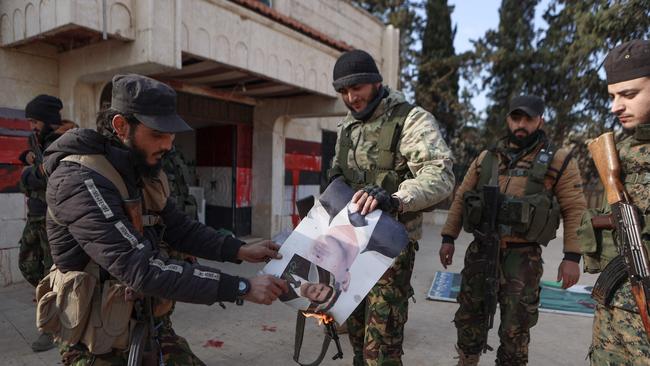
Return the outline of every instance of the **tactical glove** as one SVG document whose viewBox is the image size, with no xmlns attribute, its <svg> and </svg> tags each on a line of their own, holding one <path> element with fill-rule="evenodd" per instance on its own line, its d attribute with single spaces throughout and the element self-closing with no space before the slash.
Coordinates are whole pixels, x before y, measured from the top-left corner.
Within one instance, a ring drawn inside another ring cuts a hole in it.
<svg viewBox="0 0 650 366">
<path fill-rule="evenodd" d="M 398 198 L 391 196 L 386 190 L 379 186 L 375 185 L 368 185 L 362 189 L 364 192 L 368 193 L 368 195 L 373 197 L 378 202 L 378 206 L 381 210 L 386 212 L 393 213 L 397 212 L 400 206 L 400 202 Z"/>
</svg>

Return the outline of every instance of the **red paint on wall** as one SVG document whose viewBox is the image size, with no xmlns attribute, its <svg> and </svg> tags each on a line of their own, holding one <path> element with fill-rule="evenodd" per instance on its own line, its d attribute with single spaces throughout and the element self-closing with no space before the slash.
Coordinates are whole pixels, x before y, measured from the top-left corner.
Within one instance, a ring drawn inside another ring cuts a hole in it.
<svg viewBox="0 0 650 366">
<path fill-rule="evenodd" d="M 3 128 L 17 130 L 21 130 L 30 131 L 31 129 L 28 121 L 27 120 L 15 119 L 1 118 L 0 116 L 0 128 Z"/>
<path fill-rule="evenodd" d="M 320 156 L 322 150 L 321 143 L 309 141 L 299 140 L 286 138 L 285 143 L 285 154 L 300 154 L 307 155 Z"/>
<path fill-rule="evenodd" d="M 285 154 L 285 169 L 293 171 L 294 170 L 310 171 L 321 172 L 321 157 L 319 156 L 304 155 L 298 154 Z"/>
<path fill-rule="evenodd" d="M 0 164 L 0 193 L 13 193 L 20 192 L 19 186 L 19 182 L 23 167 L 22 165 Z"/>
<path fill-rule="evenodd" d="M 9 136 L 4 136 L 0 135 L 0 163 L 22 165 L 22 162 L 18 158 L 20 154 L 29 148 L 28 140 L 27 137 Z"/>
<path fill-rule="evenodd" d="M 237 167 L 237 176 L 236 180 L 237 184 L 236 189 L 236 208 L 247 207 L 251 207 L 252 177 L 252 170 L 249 168 Z"/>
</svg>

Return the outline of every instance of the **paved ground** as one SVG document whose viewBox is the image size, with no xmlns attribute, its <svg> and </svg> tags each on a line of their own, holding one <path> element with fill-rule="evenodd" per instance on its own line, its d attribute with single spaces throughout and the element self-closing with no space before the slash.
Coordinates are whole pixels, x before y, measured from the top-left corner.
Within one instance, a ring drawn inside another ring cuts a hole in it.
<svg viewBox="0 0 650 366">
<path fill-rule="evenodd" d="M 288 366 L 294 364 L 292 359 L 295 312 L 279 302 L 270 306 L 246 304 L 241 308 L 230 304 L 225 310 L 217 306 L 178 304 L 173 319 L 177 332 L 187 338 L 196 354 L 209 365 L 259 365 Z M 451 322 L 457 304 L 428 301 L 425 298 L 435 271 L 442 269 L 436 256 L 440 245 L 439 226 L 431 225 L 425 228 L 425 237 L 421 242 L 412 283 L 415 289 L 417 302 L 411 304 L 409 320 L 407 324 L 404 365 L 454 365 L 455 328 Z M 60 362 L 56 350 L 38 354 L 33 354 L 28 344 L 37 336 L 34 326 L 35 307 L 32 301 L 32 288 L 25 284 L 18 284 L 0 289 L 0 365 L 54 365 Z M 530 365 L 587 365 L 585 358 L 590 341 L 592 318 L 541 313 L 539 323 L 532 331 L 532 342 L 530 348 Z M 561 256 L 561 243 L 555 239 L 544 252 L 545 270 L 544 279 L 554 279 Z M 307 332 L 312 339 L 306 343 L 303 353 L 306 361 L 311 362 L 318 352 L 323 332 L 310 321 Z M 451 270 L 460 271 L 464 252 L 470 239 L 466 233 L 457 242 L 457 249 Z M 260 267 L 251 265 L 222 265 L 225 271 L 245 275 L 253 275 Z M 323 365 L 351 365 L 351 351 L 346 336 L 342 339 L 345 355 L 344 360 L 332 361 L 327 358 Z M 482 365 L 493 364 L 495 352 L 483 356 Z M 593 284 L 595 276 L 582 276 L 580 284 Z M 490 336 L 490 344 L 496 345 L 496 333 L 494 329 Z"/>
</svg>

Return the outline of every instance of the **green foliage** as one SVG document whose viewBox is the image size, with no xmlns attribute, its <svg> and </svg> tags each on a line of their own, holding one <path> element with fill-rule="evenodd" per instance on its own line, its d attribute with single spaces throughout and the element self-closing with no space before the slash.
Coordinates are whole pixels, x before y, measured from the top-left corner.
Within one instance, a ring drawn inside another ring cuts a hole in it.
<svg viewBox="0 0 650 366">
<path fill-rule="evenodd" d="M 440 124 L 443 133 L 447 138 L 451 137 L 457 128 L 458 114 L 460 107 L 458 101 L 459 59 L 455 54 L 453 42 L 457 29 L 451 25 L 451 14 L 454 7 L 448 5 L 446 0 L 428 0 L 425 7 L 426 11 L 426 23 L 421 37 L 422 47 L 418 71 L 418 80 L 415 90 L 417 103 L 421 106 L 435 115 Z"/>
<path fill-rule="evenodd" d="M 534 60 L 534 50 L 533 42 L 535 37 L 534 26 L 534 21 L 535 8 L 540 0 L 503 0 L 499 12 L 499 25 L 497 30 L 488 30 L 484 36 L 475 43 L 475 62 L 483 66 L 479 68 L 483 81 L 483 88 L 488 88 L 488 97 L 490 101 L 486 111 L 487 115 L 485 122 L 486 132 L 489 139 L 502 135 L 505 131 L 505 118 L 508 111 L 508 102 L 512 97 L 527 92 L 531 86 L 530 81 L 533 75 L 533 71 L 530 67 Z"/>
<path fill-rule="evenodd" d="M 353 3 L 377 17 L 388 25 L 392 25 L 400 30 L 400 82 L 397 89 L 403 89 L 409 91 L 413 91 L 412 82 L 414 71 L 412 65 L 416 65 L 416 51 L 412 48 L 416 42 L 416 38 L 421 31 L 421 26 L 422 20 L 418 14 L 417 10 L 422 6 L 421 1 L 415 0 L 352 0 Z"/>
</svg>

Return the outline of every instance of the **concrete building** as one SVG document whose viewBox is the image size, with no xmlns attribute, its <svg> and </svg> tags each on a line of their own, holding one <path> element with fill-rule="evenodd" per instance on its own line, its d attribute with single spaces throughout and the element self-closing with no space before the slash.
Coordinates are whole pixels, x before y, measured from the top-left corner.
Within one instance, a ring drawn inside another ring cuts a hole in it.
<svg viewBox="0 0 650 366">
<path fill-rule="evenodd" d="M 177 135 L 177 146 L 197 167 L 197 184 L 203 187 L 207 202 L 206 221 L 211 225 L 230 228 L 240 235 L 268 237 L 292 226 L 295 199 L 318 193 L 333 152 L 337 123 L 346 110 L 331 86 L 333 64 L 342 51 L 357 48 L 366 50 L 376 58 L 387 85 L 395 88 L 398 78 L 398 31 L 344 0 L 1 0 L 0 5 L 0 192 L 0 283 L 5 284 L 23 280 L 17 269 L 19 238 L 25 218 L 24 198 L 17 190 L 17 178 L 22 168 L 16 157 L 26 146 L 25 135 L 29 133 L 23 110 L 26 103 L 37 94 L 45 93 L 57 96 L 64 102 L 63 116 L 89 128 L 95 128 L 94 116 L 110 99 L 111 79 L 114 74 L 131 72 L 149 75 L 167 83 L 179 92 L 178 111 L 196 131 Z"/>
</svg>

